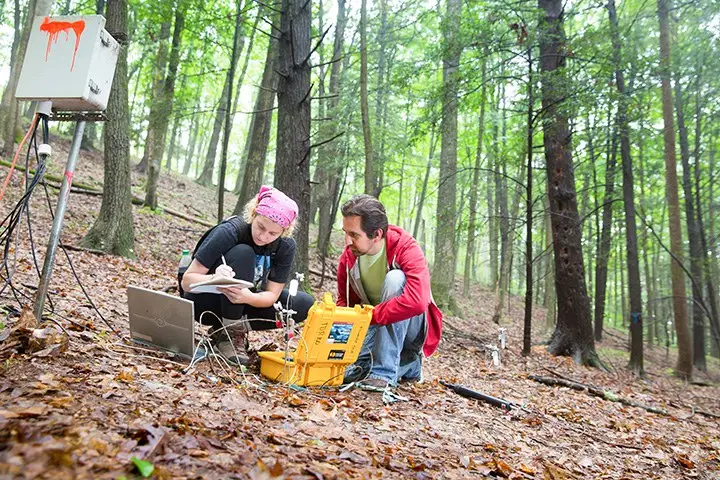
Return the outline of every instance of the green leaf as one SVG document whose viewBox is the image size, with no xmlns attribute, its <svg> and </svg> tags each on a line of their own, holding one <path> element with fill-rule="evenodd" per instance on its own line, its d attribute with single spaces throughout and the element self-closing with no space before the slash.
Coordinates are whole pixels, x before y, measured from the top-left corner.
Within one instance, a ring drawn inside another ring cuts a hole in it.
<svg viewBox="0 0 720 480">
<path fill-rule="evenodd" d="M 153 473 L 154 467 L 152 463 L 138 458 L 133 456 L 131 460 L 139 472 L 143 477 L 147 478 Z"/>
</svg>

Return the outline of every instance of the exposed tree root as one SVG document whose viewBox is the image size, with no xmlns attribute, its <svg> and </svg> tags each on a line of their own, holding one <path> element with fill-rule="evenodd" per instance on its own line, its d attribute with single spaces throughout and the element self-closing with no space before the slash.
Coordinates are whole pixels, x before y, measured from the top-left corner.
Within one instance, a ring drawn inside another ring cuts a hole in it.
<svg viewBox="0 0 720 480">
<path fill-rule="evenodd" d="M 573 381 L 556 378 L 546 377 L 534 375 L 530 375 L 527 377 L 534 381 L 551 386 L 562 386 L 580 391 L 585 391 L 590 394 L 607 400 L 620 403 L 628 406 L 641 408 L 649 412 L 661 415 L 670 416 L 666 410 L 638 403 L 618 396 L 609 390 L 603 389 Z"/>
</svg>

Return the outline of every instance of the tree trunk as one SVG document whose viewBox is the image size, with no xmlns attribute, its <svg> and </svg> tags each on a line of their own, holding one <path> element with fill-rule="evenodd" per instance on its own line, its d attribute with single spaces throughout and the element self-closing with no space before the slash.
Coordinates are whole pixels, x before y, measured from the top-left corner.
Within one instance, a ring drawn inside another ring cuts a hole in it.
<svg viewBox="0 0 720 480">
<path fill-rule="evenodd" d="M 490 171 L 487 177 L 486 189 L 488 220 L 488 232 L 490 280 L 491 287 L 497 291 L 499 287 L 499 270 L 498 266 L 499 248 L 499 220 L 497 212 L 497 203 L 496 199 L 497 191 L 496 187 L 497 183 L 499 161 L 498 156 L 498 121 L 494 118 L 492 124 L 492 143 L 490 149 L 489 165 Z M 495 111 L 495 116 L 497 115 L 499 102 L 494 102 L 496 106 Z"/>
<path fill-rule="evenodd" d="M 607 276 L 612 240 L 612 214 L 615 197 L 614 190 L 617 148 L 617 131 L 608 124 L 608 129 L 612 134 L 611 147 L 607 158 L 605 180 L 605 190 L 603 198 L 602 219 L 599 248 L 596 263 L 594 332 L 596 341 L 602 341 L 602 335 L 606 304 L 607 282 Z"/>
<path fill-rule="evenodd" d="M 651 281 L 652 273 L 650 268 L 647 229 L 643 227 L 640 234 L 640 243 L 642 252 L 644 274 L 648 300 L 647 305 L 647 313 L 646 317 L 651 321 L 645 322 L 648 342 L 651 346 L 654 342 L 657 319 L 655 313 L 654 303 L 650 301 L 655 297 L 654 292 L 654 282 Z M 638 148 L 638 156 L 639 166 L 638 175 L 640 186 L 640 203 L 642 204 L 646 201 L 645 182 L 644 151 L 644 140 L 643 136 L 644 128 L 643 115 L 641 112 L 640 117 L 640 122 Z"/>
<path fill-rule="evenodd" d="M 422 220 L 422 214 L 427 193 L 429 178 L 432 168 L 432 160 L 434 156 L 436 145 L 435 125 L 431 125 L 430 140 L 430 144 L 428 156 L 428 161 L 417 207 L 416 216 L 413 231 L 413 237 L 417 239 L 419 233 Z"/>
<path fill-rule="evenodd" d="M 153 100 L 153 108 L 151 108 L 150 119 L 148 129 L 148 137 L 151 141 L 148 163 L 148 171 L 146 189 L 145 204 L 154 210 L 158 207 L 157 188 L 162 162 L 168 126 L 167 121 L 172 111 L 176 77 L 180 59 L 180 49 L 185 19 L 185 5 L 181 3 L 175 13 L 175 20 L 172 39 L 172 45 L 168 63 L 167 73 L 159 97 Z"/>
<path fill-rule="evenodd" d="M 556 289 L 558 302 L 557 326 L 552 336 L 548 350 L 551 354 L 572 356 L 578 363 L 598 365 L 599 361 L 595 352 L 589 302 L 586 291 L 581 242 L 581 231 L 578 212 L 567 114 L 563 106 L 566 95 L 565 54 L 566 50 L 562 15 L 564 3 L 560 0 L 539 0 L 539 6 L 545 13 L 541 19 L 540 40 L 540 63 L 542 75 L 542 104 L 545 114 L 543 125 L 545 154 L 555 258 Z"/>
<path fill-rule="evenodd" d="M 15 35 L 11 55 L 11 62 L 8 82 L 4 91 L 0 105 L 0 138 L 4 139 L 3 149 L 0 151 L 0 155 L 9 155 L 13 150 L 20 116 L 19 103 L 15 96 L 23 60 L 24 60 L 31 28 L 36 16 L 47 16 L 50 12 L 52 2 L 48 0 L 29 0 L 27 7 L 27 12 L 21 34 L 19 26 L 19 4 L 16 4 L 16 14 Z"/>
<path fill-rule="evenodd" d="M 308 267 L 310 187 L 310 138 L 311 104 L 310 64 L 311 4 L 304 0 L 283 0 L 280 31 L 278 71 L 280 75 L 278 90 L 278 110 L 277 145 L 275 171 L 275 186 L 295 200 L 299 208 L 298 225 L 295 236 L 297 244 L 297 252 L 295 260 L 295 270 L 307 275 Z"/>
<path fill-rule="evenodd" d="M 595 125 L 591 126 L 588 114 L 585 117 L 585 126 L 587 134 L 588 155 L 591 168 L 586 168 L 584 174 L 582 200 L 580 210 L 580 217 L 587 226 L 587 239 L 591 239 L 595 238 L 594 229 L 594 224 L 590 219 L 597 216 L 595 210 L 591 211 L 590 204 L 591 177 L 595 170 L 596 161 L 595 148 Z M 588 285 L 588 291 L 591 298 L 594 298 L 593 264 L 596 252 L 592 249 L 592 241 L 584 250 L 586 261 L 587 270 L 586 274 Z M 597 194 L 592 196 L 597 199 Z"/>
<path fill-rule="evenodd" d="M 544 305 L 546 309 L 546 329 L 549 330 L 556 325 L 557 302 L 555 292 L 555 284 L 554 263 L 553 259 L 554 255 L 552 227 L 549 202 L 546 198 L 545 205 L 545 213 L 544 219 L 546 235 L 545 236 L 545 261 L 546 265 L 545 272 L 545 286 Z"/>
<path fill-rule="evenodd" d="M 468 225 L 468 239 L 465 263 L 463 290 L 463 295 L 467 296 L 469 292 L 472 260 L 475 254 L 475 246 L 477 223 L 477 204 L 480 173 L 480 169 L 482 162 L 482 153 L 485 117 L 487 64 L 488 48 L 486 47 L 483 52 L 483 57 L 481 69 L 481 95 L 480 114 L 478 124 L 478 131 L 477 144 L 473 174 L 473 179 L 470 191 L 469 216 Z"/>
<path fill-rule="evenodd" d="M 432 288 L 436 302 L 441 309 L 450 307 L 453 294 L 452 282 L 455 265 L 454 260 L 454 230 L 456 219 L 457 159 L 457 136 L 459 71 L 458 73 L 461 49 L 457 36 L 457 28 L 460 22 L 461 4 L 460 0 L 447 0 L 447 9 L 443 24 L 444 53 L 443 58 L 443 85 L 441 127 L 441 161 L 437 202 L 435 256 L 433 265 Z"/>
<path fill-rule="evenodd" d="M 666 195 L 668 204 L 671 251 L 674 258 L 671 261 L 671 268 L 673 307 L 678 346 L 678 355 L 676 367 L 676 374 L 683 379 L 690 379 L 692 375 L 692 349 L 688 327 L 688 319 L 686 302 L 685 281 L 681 263 L 683 255 L 682 233 L 678 195 L 677 164 L 675 146 L 675 131 L 673 117 L 673 106 L 670 76 L 671 69 L 669 27 L 669 0 L 658 0 L 658 13 L 660 29 L 660 65 L 662 93 L 664 131 L 664 152 L 666 172 Z"/>
<path fill-rule="evenodd" d="M 617 89 L 619 94 L 617 122 L 620 136 L 620 147 L 622 163 L 626 237 L 628 280 L 630 303 L 630 321 L 631 347 L 630 367 L 636 375 L 643 374 L 644 369 L 643 358 L 643 331 L 641 286 L 637 240 L 637 232 L 635 216 L 634 185 L 627 113 L 629 99 L 625 89 L 622 65 L 621 47 L 618 29 L 618 23 L 614 0 L 609 0 L 607 6 L 609 14 L 613 47 L 613 61 L 615 65 L 615 76 Z"/>
<path fill-rule="evenodd" d="M 231 87 L 227 74 L 224 81 L 223 88 L 218 104 L 209 143 L 207 147 L 207 151 L 205 160 L 202 171 L 196 182 L 201 185 L 208 186 L 212 185 L 213 176 L 215 169 L 215 164 L 217 153 L 217 148 L 225 120 L 225 116 L 229 114 L 228 109 L 228 99 L 231 95 L 230 91 Z M 234 58 L 230 59 L 232 64 L 237 62 L 237 58 L 243 49 L 236 44 L 233 46 Z M 241 35 L 240 38 L 235 38 L 235 43 L 244 41 Z"/>
<path fill-rule="evenodd" d="M 533 283 L 533 245 L 532 238 L 533 216 L 533 187 L 532 180 L 533 136 L 534 96 L 533 86 L 534 81 L 532 66 L 532 45 L 527 48 L 528 72 L 528 108 L 526 129 L 527 157 L 526 172 L 527 172 L 525 196 L 526 218 L 525 260 L 526 274 L 523 339 L 523 357 L 531 354 L 531 342 Z"/>
<path fill-rule="evenodd" d="M 255 34 L 259 21 L 265 10 L 262 4 L 260 5 L 252 27 L 244 62 L 242 70 L 238 79 L 238 83 L 231 113 L 231 123 L 234 124 L 234 120 L 238 105 L 244 79 L 252 52 Z M 233 191 L 236 195 L 240 193 L 247 163 L 249 148 L 249 134 L 245 141 L 242 157 L 239 158 L 238 165 L 238 170 Z M 248 132 L 252 131 L 255 119 L 255 115 L 253 114 Z M 273 40 L 271 36 L 269 41 Z"/>
<path fill-rule="evenodd" d="M 198 134 L 200 127 L 200 115 L 195 111 L 199 105 L 199 97 L 195 104 L 191 117 L 190 126 L 190 137 L 186 153 L 182 170 L 183 175 L 187 176 L 189 173 L 194 155 Z"/>
<path fill-rule="evenodd" d="M 172 116 L 173 120 L 172 121 L 171 135 L 167 145 L 167 149 L 166 162 L 165 167 L 168 172 L 172 171 L 172 160 L 175 155 L 176 151 L 176 147 L 178 132 L 180 129 L 182 122 L 182 117 L 179 111 L 176 111 Z M 179 168 L 179 161 L 178 166 Z"/>
<path fill-rule="evenodd" d="M 675 107 L 678 124 L 682 168 L 683 167 L 682 179 L 685 207 L 685 215 L 689 244 L 691 285 L 693 302 L 692 315 L 692 340 L 693 346 L 692 351 L 694 367 L 702 371 L 706 371 L 705 346 L 705 314 L 703 308 L 704 304 L 702 290 L 702 261 L 703 255 L 700 234 L 698 227 L 692 188 L 689 141 L 685 120 L 683 94 L 679 76 L 676 73 L 675 86 Z"/>
<path fill-rule="evenodd" d="M 387 18 L 388 14 L 387 0 L 378 0 L 380 13 L 380 23 L 376 41 L 374 42 L 377 53 L 377 81 L 375 105 L 374 131 L 376 135 L 376 143 L 372 153 L 374 176 L 374 190 L 370 194 L 379 199 L 383 187 L 384 177 L 385 151 L 385 127 L 387 115 L 387 98 L 388 81 L 392 59 L 388 59 L 388 34 L 390 29 Z"/>
<path fill-rule="evenodd" d="M 712 335 L 711 348 L 711 355 L 720 359 L 720 312 L 718 312 L 718 299 L 715 286 L 719 270 L 717 260 L 717 246 L 710 246 L 706 240 L 704 224 L 700 213 L 702 210 L 698 207 L 701 234 L 703 239 L 703 251 L 707 252 L 706 263 L 706 287 L 708 291 L 709 300 L 712 311 L 712 326 L 711 331 Z M 715 137 L 714 132 L 711 128 L 710 138 L 708 142 L 709 147 L 708 172 L 714 172 L 715 162 Z M 710 215 L 708 232 L 714 236 L 714 215 Z M 714 199 L 713 184 L 711 181 L 708 186 L 708 198 Z M 700 172 L 697 157 L 695 175 L 696 185 L 698 185 Z M 698 206 L 700 202 L 699 192 L 697 198 Z M 712 211 L 712 200 L 711 199 L 709 210 Z M 696 192 L 700 191 L 699 186 L 696 187 Z"/>
<path fill-rule="evenodd" d="M 234 79 L 238 60 L 240 55 L 242 32 L 243 17 L 241 0 L 236 0 L 235 27 L 233 44 L 231 56 L 231 61 L 226 80 L 228 87 L 228 92 L 226 108 L 226 112 L 224 116 L 224 132 L 221 153 L 221 162 L 219 171 L 218 188 L 218 198 L 217 221 L 219 223 L 224 219 L 224 199 L 228 146 L 232 128 L 233 110 L 233 101 L 232 96 Z"/>
<path fill-rule="evenodd" d="M 153 72 L 152 95 L 149 100 L 151 101 L 148 123 L 149 123 L 144 145 L 143 155 L 140 162 L 135 167 L 135 171 L 145 174 L 148 173 L 149 163 L 150 158 L 155 139 L 152 136 L 157 132 L 150 125 L 158 121 L 153 119 L 157 115 L 153 108 L 157 108 L 157 101 L 162 95 L 162 91 L 164 87 L 165 75 L 168 59 L 168 49 L 167 40 L 170 35 L 170 20 L 162 22 L 160 29 L 157 53 Z M 137 86 L 140 81 L 138 80 Z"/>
<path fill-rule="evenodd" d="M 120 49 L 107 108 L 108 122 L 104 130 L 104 180 L 102 201 L 98 217 L 82 242 L 86 247 L 128 257 L 133 257 L 134 240 L 129 145 L 128 79 L 127 74 L 127 26 L 128 6 L 126 0 L 114 0 L 108 4 L 106 29 L 120 44 Z"/>
<path fill-rule="evenodd" d="M 515 232 L 517 219 L 519 215 L 520 195 L 514 195 L 513 202 L 510 212 L 507 212 L 507 207 L 505 207 L 506 212 L 504 216 L 507 218 L 507 236 L 506 245 L 504 252 L 501 256 L 500 278 L 498 291 L 493 318 L 494 323 L 500 324 L 503 315 L 504 305 L 508 296 L 509 298 L 512 275 L 512 264 L 514 256 L 514 248 L 513 237 L 509 232 Z M 526 161 L 522 161 L 518 178 L 522 179 L 526 176 Z M 502 189 L 507 191 L 507 182 L 503 182 Z M 507 203 L 507 194 L 505 193 L 501 196 L 504 197 L 504 202 Z M 523 156 L 527 156 L 527 152 L 523 152 Z"/>
<path fill-rule="evenodd" d="M 271 129 L 273 110 L 279 78 L 276 72 L 278 63 L 278 57 L 279 45 L 277 40 L 271 37 L 268 44 L 264 69 L 260 86 L 257 91 L 252 123 L 248 136 L 248 149 L 244 174 L 236 205 L 233 213 L 237 215 L 242 214 L 244 206 L 259 190 L 262 184 Z M 272 22 L 277 22 L 278 16 L 274 14 Z"/>
<path fill-rule="evenodd" d="M 361 112 L 365 159 L 364 182 L 364 192 L 371 195 L 374 193 L 377 187 L 377 171 L 373 155 L 368 102 L 368 89 L 367 84 L 368 80 L 367 65 L 367 0 L 362 0 L 361 5 L 360 34 L 360 49 L 361 63 L 360 68 Z"/>
<path fill-rule="evenodd" d="M 334 221 L 336 210 L 335 206 L 338 202 L 340 179 L 343 168 L 344 156 L 337 140 L 319 147 L 317 168 L 327 180 L 326 184 L 316 186 L 319 193 L 318 198 L 322 199 L 318 204 L 319 219 L 318 224 L 318 250 L 322 258 L 326 257 L 329 251 L 330 235 Z M 336 131 L 341 124 L 342 116 L 339 99 L 341 88 L 342 62 L 344 43 L 344 35 L 346 23 L 345 0 L 337 0 L 337 15 L 332 60 L 328 90 L 330 97 L 327 103 L 327 114 L 333 121 L 323 123 L 321 141 L 331 137 L 331 130 Z"/>
</svg>

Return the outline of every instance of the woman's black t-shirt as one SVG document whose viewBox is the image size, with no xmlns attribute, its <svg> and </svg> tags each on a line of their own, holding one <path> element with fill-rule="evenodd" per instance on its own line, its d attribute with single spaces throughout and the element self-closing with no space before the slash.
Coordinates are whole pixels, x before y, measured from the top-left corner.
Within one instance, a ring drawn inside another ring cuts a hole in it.
<svg viewBox="0 0 720 480">
<path fill-rule="evenodd" d="M 251 225 L 241 220 L 237 222 L 226 221 L 216 226 L 197 249 L 194 256 L 203 266 L 209 268 L 211 272 L 222 263 L 221 256 L 238 244 L 246 244 L 252 247 L 255 253 L 255 271 L 253 283 L 259 288 L 266 277 L 270 281 L 283 284 L 289 280 L 296 249 L 296 243 L 292 238 L 280 237 L 270 244 L 263 246 L 256 245 L 252 238 L 251 231 Z"/>
</svg>

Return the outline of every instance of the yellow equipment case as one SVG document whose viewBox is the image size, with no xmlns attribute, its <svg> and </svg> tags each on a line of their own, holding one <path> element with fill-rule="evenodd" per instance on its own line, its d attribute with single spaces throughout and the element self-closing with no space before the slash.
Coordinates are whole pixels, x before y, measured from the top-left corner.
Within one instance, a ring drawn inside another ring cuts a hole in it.
<svg viewBox="0 0 720 480">
<path fill-rule="evenodd" d="M 345 368 L 357 360 L 371 320 L 373 307 L 366 305 L 350 307 L 338 307 L 333 301 L 330 293 L 325 293 L 322 301 L 318 301 L 311 307 L 295 352 L 270 352 L 259 352 L 261 364 L 261 374 L 270 380 L 302 386 L 336 386 L 342 384 Z"/>
</svg>

